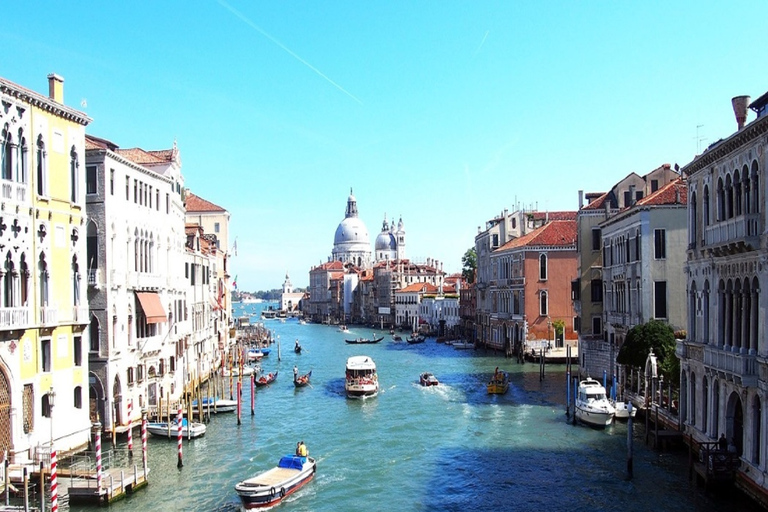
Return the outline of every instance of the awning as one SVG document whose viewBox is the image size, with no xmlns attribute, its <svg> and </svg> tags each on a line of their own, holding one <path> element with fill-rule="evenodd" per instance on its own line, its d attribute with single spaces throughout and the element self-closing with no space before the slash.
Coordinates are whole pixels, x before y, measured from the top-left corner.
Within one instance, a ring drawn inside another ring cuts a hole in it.
<svg viewBox="0 0 768 512">
<path fill-rule="evenodd" d="M 154 323 L 167 322 L 167 316 L 161 303 L 159 295 L 157 293 L 147 292 L 135 292 L 147 319 L 147 323 Z"/>
</svg>

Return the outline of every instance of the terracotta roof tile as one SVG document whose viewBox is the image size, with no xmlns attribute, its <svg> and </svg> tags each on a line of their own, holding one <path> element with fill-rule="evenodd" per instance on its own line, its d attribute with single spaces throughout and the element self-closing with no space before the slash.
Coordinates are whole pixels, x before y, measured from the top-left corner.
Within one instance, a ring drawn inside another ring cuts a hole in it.
<svg viewBox="0 0 768 512">
<path fill-rule="evenodd" d="M 191 192 L 187 191 L 185 203 L 187 212 L 226 212 L 226 209 L 199 197 L 195 195 Z"/>
<path fill-rule="evenodd" d="M 420 282 L 418 283 L 413 283 L 401 289 L 396 291 L 395 293 L 411 293 L 415 292 L 432 293 L 436 293 L 438 290 L 438 288 L 430 283 L 424 282 Z"/>
<path fill-rule="evenodd" d="M 609 197 L 609 192 L 605 192 L 600 195 L 587 204 L 582 207 L 582 210 L 590 210 L 603 209 L 605 206 L 605 200 Z"/>
<path fill-rule="evenodd" d="M 554 220 L 535 230 L 523 236 L 508 242 L 496 251 L 500 251 L 529 246 L 567 246 L 575 244 L 577 239 L 577 222 L 574 220 Z"/>
<path fill-rule="evenodd" d="M 672 205 L 674 204 L 687 205 L 687 185 L 681 177 L 660 188 L 655 192 L 637 201 L 636 205 L 644 206 L 655 205 Z"/>
<path fill-rule="evenodd" d="M 549 221 L 558 220 L 575 220 L 577 215 L 576 211 L 537 211 L 533 212 L 530 212 L 535 220 L 544 220 L 548 219 Z"/>
<path fill-rule="evenodd" d="M 133 162 L 140 165 L 155 164 L 161 164 L 165 161 L 140 148 L 131 148 L 129 149 L 116 149 L 116 153 Z"/>
</svg>

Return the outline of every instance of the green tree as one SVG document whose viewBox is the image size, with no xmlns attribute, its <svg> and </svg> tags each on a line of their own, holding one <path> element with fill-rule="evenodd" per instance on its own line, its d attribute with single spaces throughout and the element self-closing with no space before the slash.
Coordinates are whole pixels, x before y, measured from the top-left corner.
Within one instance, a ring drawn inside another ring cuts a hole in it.
<svg viewBox="0 0 768 512">
<path fill-rule="evenodd" d="M 467 282 L 471 284 L 474 282 L 476 269 L 477 269 L 477 256 L 476 252 L 474 248 L 469 248 L 462 257 L 462 276 Z"/>
<path fill-rule="evenodd" d="M 656 356 L 659 370 L 666 379 L 670 379 L 674 382 L 679 381 L 679 374 L 680 370 L 679 361 L 675 353 L 676 342 L 673 329 L 666 323 L 656 320 L 652 320 L 647 323 L 635 326 L 629 331 L 617 357 L 617 363 L 644 369 L 647 357 L 652 349 Z"/>
</svg>

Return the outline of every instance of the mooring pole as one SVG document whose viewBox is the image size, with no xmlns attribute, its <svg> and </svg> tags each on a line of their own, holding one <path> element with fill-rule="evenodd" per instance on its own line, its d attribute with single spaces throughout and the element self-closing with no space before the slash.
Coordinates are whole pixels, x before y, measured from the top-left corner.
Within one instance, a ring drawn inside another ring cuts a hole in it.
<svg viewBox="0 0 768 512">
<path fill-rule="evenodd" d="M 631 400 L 627 404 L 627 408 L 629 416 L 628 418 L 627 441 L 627 447 L 628 451 L 627 456 L 627 475 L 630 480 L 633 478 L 633 425 L 632 410 L 633 406 Z"/>
</svg>

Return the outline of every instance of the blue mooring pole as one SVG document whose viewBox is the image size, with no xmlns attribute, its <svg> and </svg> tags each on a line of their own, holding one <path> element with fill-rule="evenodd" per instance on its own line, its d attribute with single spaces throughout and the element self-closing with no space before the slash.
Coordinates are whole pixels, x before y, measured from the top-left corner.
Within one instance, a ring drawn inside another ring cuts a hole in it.
<svg viewBox="0 0 768 512">
<path fill-rule="evenodd" d="M 569 417 L 570 405 L 571 401 L 570 396 L 570 381 L 571 383 L 570 371 L 567 371 L 566 384 L 566 392 L 567 396 L 566 405 L 566 417 Z"/>
<path fill-rule="evenodd" d="M 627 404 L 627 408 L 629 415 L 628 419 L 627 440 L 627 446 L 628 450 L 627 459 L 627 476 L 630 481 L 633 477 L 633 430 L 632 407 L 632 403 L 630 400 Z"/>
</svg>

